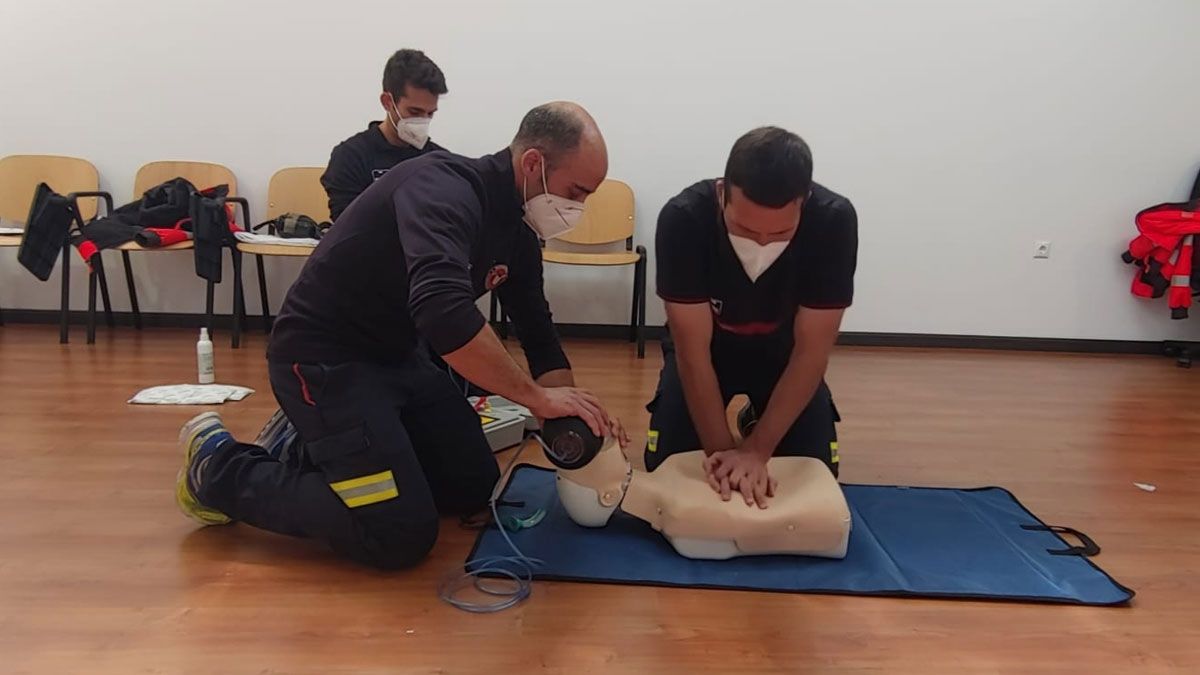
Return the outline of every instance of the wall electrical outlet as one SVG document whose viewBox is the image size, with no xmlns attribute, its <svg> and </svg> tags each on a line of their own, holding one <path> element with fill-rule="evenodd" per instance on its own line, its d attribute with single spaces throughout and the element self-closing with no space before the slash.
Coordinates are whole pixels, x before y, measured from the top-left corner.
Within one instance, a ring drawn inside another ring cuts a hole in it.
<svg viewBox="0 0 1200 675">
<path fill-rule="evenodd" d="M 1050 241 L 1036 241 L 1033 258 L 1037 259 L 1046 259 L 1050 257 L 1051 243 Z"/>
</svg>

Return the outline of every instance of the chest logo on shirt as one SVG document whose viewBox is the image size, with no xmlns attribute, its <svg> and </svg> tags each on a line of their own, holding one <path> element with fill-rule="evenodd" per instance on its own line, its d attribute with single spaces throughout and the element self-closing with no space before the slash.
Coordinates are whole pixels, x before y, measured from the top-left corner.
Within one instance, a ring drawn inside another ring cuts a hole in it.
<svg viewBox="0 0 1200 675">
<path fill-rule="evenodd" d="M 710 303 L 712 310 L 715 315 L 720 316 L 722 312 L 723 308 L 723 301 L 719 299 L 711 298 Z"/>
<path fill-rule="evenodd" d="M 500 264 L 492 267 L 489 271 L 485 280 L 485 288 L 489 291 L 495 290 L 499 286 L 507 280 L 509 272 L 508 265 Z"/>
</svg>

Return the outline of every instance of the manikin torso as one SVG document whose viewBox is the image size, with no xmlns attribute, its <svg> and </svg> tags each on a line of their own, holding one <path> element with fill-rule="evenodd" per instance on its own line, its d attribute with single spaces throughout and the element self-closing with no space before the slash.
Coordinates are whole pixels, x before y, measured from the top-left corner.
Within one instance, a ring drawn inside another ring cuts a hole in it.
<svg viewBox="0 0 1200 675">
<path fill-rule="evenodd" d="M 748 555 L 786 554 L 841 558 L 845 556 L 851 527 L 851 514 L 840 487 L 828 468 L 818 459 L 799 457 L 776 457 L 769 460 L 768 470 L 779 483 L 767 509 L 747 506 L 739 494 L 724 502 L 707 483 L 703 466 L 704 452 L 698 451 L 672 455 L 653 472 L 634 471 L 616 444 L 610 442 L 584 467 L 573 470 L 559 469 L 556 482 L 560 499 L 573 521 L 587 527 L 603 527 L 618 507 L 644 521 L 663 534 L 680 555 L 691 558 L 722 559 Z"/>
</svg>

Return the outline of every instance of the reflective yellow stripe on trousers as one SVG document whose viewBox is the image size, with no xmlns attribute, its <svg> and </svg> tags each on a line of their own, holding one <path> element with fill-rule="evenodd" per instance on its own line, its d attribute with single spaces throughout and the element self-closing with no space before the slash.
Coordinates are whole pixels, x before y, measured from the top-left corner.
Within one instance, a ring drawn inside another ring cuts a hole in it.
<svg viewBox="0 0 1200 675">
<path fill-rule="evenodd" d="M 378 473 L 329 484 L 348 507 L 355 508 L 372 504 L 398 497 L 398 491 L 391 469 Z"/>
</svg>

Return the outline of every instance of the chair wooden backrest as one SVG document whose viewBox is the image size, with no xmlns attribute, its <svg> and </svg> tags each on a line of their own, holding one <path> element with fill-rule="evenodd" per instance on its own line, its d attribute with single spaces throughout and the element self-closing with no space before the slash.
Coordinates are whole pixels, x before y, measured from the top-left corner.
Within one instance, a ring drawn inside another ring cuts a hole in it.
<svg viewBox="0 0 1200 675">
<path fill-rule="evenodd" d="M 143 165 L 137 172 L 134 185 L 134 199 L 140 199 L 145 192 L 154 186 L 175 178 L 181 177 L 192 183 L 196 188 L 201 190 L 222 184 L 227 184 L 229 188 L 229 196 L 237 196 L 237 184 L 235 176 L 230 169 L 222 165 L 213 163 L 188 161 L 156 161 Z"/>
<path fill-rule="evenodd" d="M 586 199 L 584 211 L 577 226 L 567 233 L 557 238 L 557 240 L 578 245 L 598 245 L 626 241 L 633 236 L 635 226 L 634 215 L 634 194 L 629 185 L 619 180 L 606 179 L 596 191 Z"/>
<path fill-rule="evenodd" d="M 270 179 L 268 191 L 268 205 L 266 219 L 271 220 L 285 213 L 297 213 L 311 217 L 319 223 L 331 220 L 327 195 L 319 180 L 325 169 L 321 167 L 289 167 L 277 171 Z"/>
<path fill-rule="evenodd" d="M 45 182 L 56 192 L 65 196 L 71 192 L 94 191 L 99 190 L 98 173 L 94 165 L 86 160 L 72 157 L 45 155 L 12 155 L 0 159 L 0 217 L 10 221 L 23 222 L 27 219 L 36 188 L 39 183 Z M 96 214 L 96 198 L 80 199 L 80 214 L 86 221 Z"/>
</svg>

